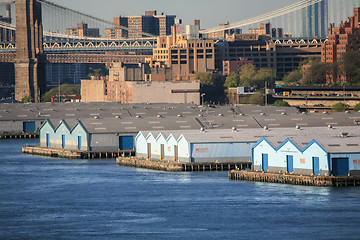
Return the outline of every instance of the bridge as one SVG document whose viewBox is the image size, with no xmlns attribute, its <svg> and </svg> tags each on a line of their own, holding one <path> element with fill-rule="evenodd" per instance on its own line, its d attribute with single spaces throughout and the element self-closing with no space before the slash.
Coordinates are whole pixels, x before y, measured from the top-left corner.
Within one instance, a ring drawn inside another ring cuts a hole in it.
<svg viewBox="0 0 360 240">
<path fill-rule="evenodd" d="M 25 96 L 30 96 L 38 102 L 45 88 L 44 73 L 44 64 L 49 63 L 106 63 L 119 61 L 130 62 L 136 62 L 143 61 L 147 56 L 152 55 L 152 50 L 157 44 L 156 36 L 129 28 L 61 6 L 45 0 L 8 0 L 0 2 L 0 62 L 10 62 L 15 64 L 15 99 L 20 100 Z M 231 29 L 240 28 L 244 30 L 258 27 L 260 23 L 271 22 L 273 27 L 281 27 L 286 32 L 292 32 L 292 36 L 319 37 L 325 37 L 330 22 L 339 23 L 351 15 L 352 7 L 360 5 L 360 0 L 299 0 L 299 2 L 277 10 L 252 18 L 233 23 L 225 27 L 216 27 L 202 30 L 201 33 L 205 35 L 209 33 Z M 85 23 L 102 33 L 107 29 L 117 29 L 136 33 L 138 37 L 133 39 L 110 39 L 99 36 L 93 37 L 69 34 L 68 30 L 78 23 Z M 16 21 L 12 21 L 15 14 Z"/>
</svg>

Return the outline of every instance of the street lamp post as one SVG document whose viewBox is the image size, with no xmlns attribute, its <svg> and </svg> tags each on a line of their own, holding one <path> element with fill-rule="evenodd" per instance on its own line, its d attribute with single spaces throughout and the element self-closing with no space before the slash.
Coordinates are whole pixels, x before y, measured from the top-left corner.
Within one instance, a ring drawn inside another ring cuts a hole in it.
<svg viewBox="0 0 360 240">
<path fill-rule="evenodd" d="M 202 100 L 202 106 L 204 103 L 204 96 L 207 94 L 203 93 L 201 94 Z"/>
</svg>

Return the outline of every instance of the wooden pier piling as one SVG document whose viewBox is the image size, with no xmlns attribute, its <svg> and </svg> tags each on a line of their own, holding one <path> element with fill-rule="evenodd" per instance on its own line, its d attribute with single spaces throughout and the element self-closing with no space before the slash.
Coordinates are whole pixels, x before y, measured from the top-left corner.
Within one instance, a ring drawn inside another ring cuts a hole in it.
<svg viewBox="0 0 360 240">
<path fill-rule="evenodd" d="M 259 182 L 278 183 L 282 184 L 303 185 L 307 186 L 330 187 L 339 187 L 360 186 L 360 176 L 341 176 L 337 177 L 331 176 L 307 176 L 290 174 L 280 173 L 256 172 L 252 171 L 248 171 L 231 170 L 229 173 L 229 179 L 237 181 L 252 181 Z"/>
</svg>

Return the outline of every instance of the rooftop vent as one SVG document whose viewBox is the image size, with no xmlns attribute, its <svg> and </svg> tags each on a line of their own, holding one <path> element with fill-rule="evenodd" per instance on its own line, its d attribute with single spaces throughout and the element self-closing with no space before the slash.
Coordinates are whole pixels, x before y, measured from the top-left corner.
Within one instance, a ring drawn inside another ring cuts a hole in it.
<svg viewBox="0 0 360 240">
<path fill-rule="evenodd" d="M 203 127 L 201 128 L 200 129 L 201 132 L 205 132 L 205 128 Z"/>
<path fill-rule="evenodd" d="M 286 114 L 286 112 L 282 112 L 281 114 L 285 116 Z"/>
<path fill-rule="evenodd" d="M 198 117 L 202 117 L 203 115 L 202 114 L 198 114 Z"/>
<path fill-rule="evenodd" d="M 241 116 L 245 116 L 246 115 L 242 113 L 238 114 Z"/>
<path fill-rule="evenodd" d="M 99 116 L 94 116 L 94 119 L 99 119 Z"/>
<path fill-rule="evenodd" d="M 178 115 L 176 116 L 180 118 L 183 116 L 180 114 Z"/>
<path fill-rule="evenodd" d="M 141 118 L 141 116 L 137 115 L 136 118 Z"/>
<path fill-rule="evenodd" d="M 302 112 L 302 115 L 306 115 L 307 113 L 306 112 Z"/>
<path fill-rule="evenodd" d="M 120 116 L 115 116 L 116 119 L 120 119 Z"/>
<path fill-rule="evenodd" d="M 157 118 L 162 118 L 162 116 L 161 115 L 157 115 Z"/>
<path fill-rule="evenodd" d="M 330 125 L 328 125 L 328 129 L 333 129 L 333 127 L 330 123 Z"/>
<path fill-rule="evenodd" d="M 235 128 L 234 126 L 232 129 L 233 132 L 236 132 L 237 130 L 236 126 Z"/>
<path fill-rule="evenodd" d="M 296 128 L 298 130 L 302 129 L 301 128 L 301 126 L 297 125 Z"/>
<path fill-rule="evenodd" d="M 349 134 L 346 132 L 341 132 L 340 135 L 340 137 L 345 138 L 347 138 Z"/>
<path fill-rule="evenodd" d="M 323 114 L 328 114 L 328 112 L 326 111 L 324 111 Z"/>
<path fill-rule="evenodd" d="M 347 110 L 347 111 L 344 112 L 348 114 L 351 112 Z"/>
<path fill-rule="evenodd" d="M 266 114 L 262 112 L 260 114 L 261 116 L 265 116 Z"/>
<path fill-rule="evenodd" d="M 220 117 L 221 117 L 225 116 L 222 114 L 217 115 Z"/>
<path fill-rule="evenodd" d="M 264 126 L 264 131 L 268 131 L 269 130 L 267 126 Z"/>
</svg>

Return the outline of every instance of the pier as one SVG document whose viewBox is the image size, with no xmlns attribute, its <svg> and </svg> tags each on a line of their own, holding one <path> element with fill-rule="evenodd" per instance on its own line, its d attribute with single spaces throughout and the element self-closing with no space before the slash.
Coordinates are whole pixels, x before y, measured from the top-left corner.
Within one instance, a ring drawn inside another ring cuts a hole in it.
<svg viewBox="0 0 360 240">
<path fill-rule="evenodd" d="M 216 171 L 229 171 L 234 169 L 243 170 L 251 168 L 251 162 L 220 162 L 216 163 L 212 162 L 201 162 L 189 163 L 170 161 L 165 161 L 146 159 L 142 159 L 134 157 L 120 157 L 116 160 L 117 165 L 135 167 L 140 168 L 144 168 L 163 171 L 174 172 L 193 172 Z"/>
<path fill-rule="evenodd" d="M 360 176 L 341 176 L 337 177 L 333 176 L 308 176 L 279 173 L 257 172 L 252 171 L 248 171 L 230 170 L 229 173 L 229 179 L 237 181 L 250 181 L 259 182 L 278 183 L 282 184 L 303 185 L 307 186 L 328 187 L 341 187 L 360 186 Z"/>
<path fill-rule="evenodd" d="M 39 138 L 39 133 L 35 132 L 31 133 L 19 132 L 21 133 L 0 133 L 0 139 L 32 139 Z"/>
<path fill-rule="evenodd" d="M 22 152 L 26 154 L 27 154 L 52 157 L 57 158 L 80 159 L 101 159 L 116 158 L 120 156 L 124 157 L 128 157 L 135 156 L 135 151 L 133 150 L 129 150 L 107 151 L 81 151 L 71 150 L 59 149 L 45 148 L 34 146 L 25 146 L 22 148 Z"/>
</svg>

